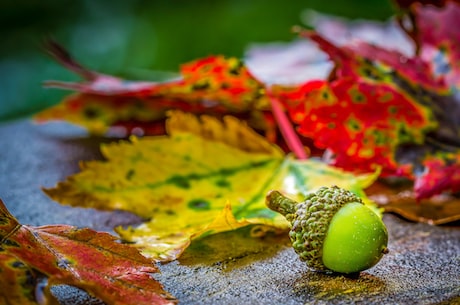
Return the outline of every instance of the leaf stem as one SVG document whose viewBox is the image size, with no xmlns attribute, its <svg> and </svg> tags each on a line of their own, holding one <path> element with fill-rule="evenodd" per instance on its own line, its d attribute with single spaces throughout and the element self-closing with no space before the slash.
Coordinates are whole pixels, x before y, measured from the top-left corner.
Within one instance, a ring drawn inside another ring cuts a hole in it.
<svg viewBox="0 0 460 305">
<path fill-rule="evenodd" d="M 282 109 L 280 104 L 278 100 L 270 94 L 268 94 L 271 104 L 273 114 L 282 135 L 285 140 L 287 145 L 297 158 L 303 160 L 308 158 L 307 154 L 301 142 L 290 121 L 285 113 Z"/>
</svg>

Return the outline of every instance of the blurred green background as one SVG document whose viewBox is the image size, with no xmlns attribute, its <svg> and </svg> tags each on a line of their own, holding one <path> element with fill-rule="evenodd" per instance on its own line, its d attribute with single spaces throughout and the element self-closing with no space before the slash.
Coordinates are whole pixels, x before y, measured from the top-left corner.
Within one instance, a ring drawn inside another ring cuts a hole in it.
<svg viewBox="0 0 460 305">
<path fill-rule="evenodd" d="M 30 115 L 58 102 L 67 92 L 55 89 L 44 89 L 41 82 L 52 79 L 70 81 L 80 79 L 56 63 L 44 52 L 42 44 L 45 37 L 52 37 L 64 46 L 85 66 L 91 69 L 132 79 L 153 80 L 157 74 L 152 71 L 176 71 L 181 63 L 212 54 L 242 57 L 246 48 L 250 43 L 261 42 L 290 41 L 295 38 L 290 30 L 293 25 L 301 24 L 302 12 L 308 9 L 350 18 L 385 20 L 395 13 L 392 4 L 389 0 L 221 0 L 178 0 L 174 1 L 142 0 L 123 1 L 115 0 L 50 0 L 46 1 L 26 0 L 0 0 L 0 31 L 2 39 L 0 50 L 0 122 Z"/>
</svg>

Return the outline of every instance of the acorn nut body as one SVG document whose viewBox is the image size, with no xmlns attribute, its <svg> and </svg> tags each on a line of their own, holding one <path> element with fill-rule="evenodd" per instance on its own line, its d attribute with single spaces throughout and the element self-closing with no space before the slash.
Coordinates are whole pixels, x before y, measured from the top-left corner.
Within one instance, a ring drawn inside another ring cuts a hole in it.
<svg viewBox="0 0 460 305">
<path fill-rule="evenodd" d="M 334 186 L 320 188 L 317 192 L 309 194 L 303 202 L 296 202 L 286 197 L 277 191 L 272 191 L 267 195 L 266 202 L 269 208 L 282 214 L 291 224 L 289 235 L 294 249 L 310 268 L 322 271 L 330 271 L 349 274 L 365 270 L 375 265 L 387 251 L 388 234 L 385 226 L 380 217 L 363 203 L 361 199 L 349 191 Z"/>
</svg>

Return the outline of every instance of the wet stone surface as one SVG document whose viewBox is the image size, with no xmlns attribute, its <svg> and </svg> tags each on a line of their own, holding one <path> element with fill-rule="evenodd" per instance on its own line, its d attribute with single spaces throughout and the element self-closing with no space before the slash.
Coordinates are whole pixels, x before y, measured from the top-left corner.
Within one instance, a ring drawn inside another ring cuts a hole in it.
<svg viewBox="0 0 460 305">
<path fill-rule="evenodd" d="M 204 238 L 193 243 L 178 261 L 159 265 L 161 273 L 153 276 L 183 304 L 398 304 L 460 304 L 460 227 L 458 222 L 450 225 L 438 226 L 410 222 L 386 213 L 384 219 L 389 231 L 389 253 L 374 267 L 355 276 L 329 275 L 309 270 L 293 251 L 286 236 L 269 235 L 262 238 L 251 238 L 248 228 Z M 106 212 L 63 206 L 51 200 L 41 191 L 41 187 L 50 187 L 77 171 L 79 160 L 100 159 L 99 144 L 112 139 L 90 137 L 81 129 L 65 124 L 34 125 L 27 120 L 0 123 L 0 197 L 14 216 L 22 223 L 31 225 L 66 224 L 92 228 L 97 230 L 111 232 L 115 226 L 136 223 L 138 218 L 122 211 Z M 91 299 L 80 290 L 60 285 L 52 290 L 63 304 L 101 304 L 97 300 Z"/>
</svg>

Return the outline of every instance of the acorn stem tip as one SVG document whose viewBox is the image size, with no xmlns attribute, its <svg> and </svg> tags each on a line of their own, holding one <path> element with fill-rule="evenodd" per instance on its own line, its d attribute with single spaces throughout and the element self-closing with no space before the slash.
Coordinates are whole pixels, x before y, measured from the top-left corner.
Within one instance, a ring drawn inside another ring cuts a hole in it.
<svg viewBox="0 0 460 305">
<path fill-rule="evenodd" d="M 296 205 L 298 204 L 297 202 L 286 197 L 279 192 L 274 190 L 268 193 L 266 197 L 266 204 L 270 209 L 279 213 L 285 216 L 289 214 L 294 214 L 296 210 Z"/>
</svg>

